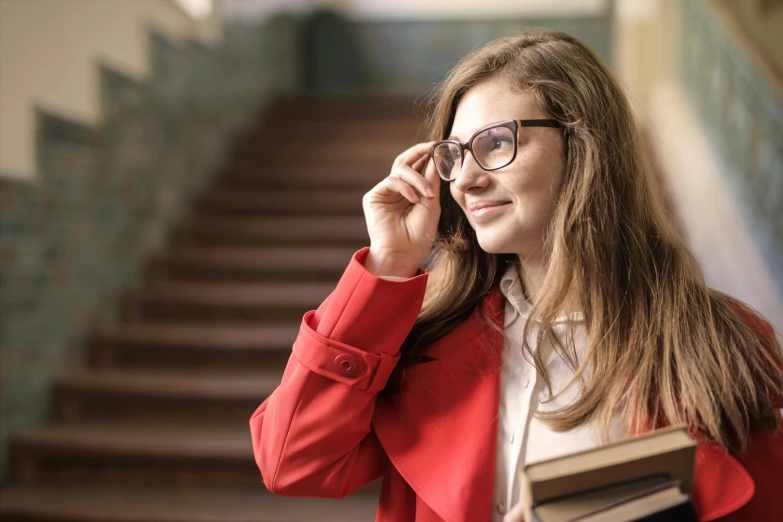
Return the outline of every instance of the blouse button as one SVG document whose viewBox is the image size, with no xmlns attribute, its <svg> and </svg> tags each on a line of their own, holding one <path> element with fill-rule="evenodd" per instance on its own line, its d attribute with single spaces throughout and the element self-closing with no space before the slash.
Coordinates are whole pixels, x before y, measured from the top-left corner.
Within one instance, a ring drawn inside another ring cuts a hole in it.
<svg viewBox="0 0 783 522">
<path fill-rule="evenodd" d="M 497 504 L 496 508 L 499 514 L 505 514 L 505 506 L 504 502 L 501 502 Z"/>
<path fill-rule="evenodd" d="M 346 353 L 338 355 L 335 359 L 334 362 L 340 374 L 346 377 L 354 377 L 358 371 L 358 362 L 354 356 Z"/>
</svg>

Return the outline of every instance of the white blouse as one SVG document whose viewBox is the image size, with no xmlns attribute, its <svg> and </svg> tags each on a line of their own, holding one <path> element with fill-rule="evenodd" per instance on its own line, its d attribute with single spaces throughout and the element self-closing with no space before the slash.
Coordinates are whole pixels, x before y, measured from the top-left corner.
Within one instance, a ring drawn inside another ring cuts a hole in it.
<svg viewBox="0 0 783 522">
<path fill-rule="evenodd" d="M 572 385 L 553 401 L 547 402 L 548 394 L 545 381 L 523 355 L 522 336 L 532 305 L 525 299 L 517 267 L 511 264 L 500 281 L 500 290 L 506 298 L 504 326 L 506 340 L 503 344 L 502 353 L 496 469 L 494 491 L 495 503 L 492 522 L 501 522 L 504 514 L 520 501 L 524 465 L 531 463 L 595 447 L 601 443 L 589 424 L 566 432 L 555 432 L 534 416 L 534 412 L 557 409 L 568 404 L 578 396 L 578 384 Z M 540 347 L 535 344 L 539 321 L 535 318 L 536 324 L 530 330 L 529 345 L 535 351 L 541 350 L 555 393 L 563 388 L 574 372 L 554 349 L 550 340 L 546 338 Z M 578 312 L 557 318 L 553 326 L 556 335 L 565 347 L 570 324 L 574 331 L 573 343 L 580 362 L 586 345 L 586 331 L 582 313 Z M 622 426 L 616 417 L 610 431 L 610 440 L 622 437 Z"/>
</svg>

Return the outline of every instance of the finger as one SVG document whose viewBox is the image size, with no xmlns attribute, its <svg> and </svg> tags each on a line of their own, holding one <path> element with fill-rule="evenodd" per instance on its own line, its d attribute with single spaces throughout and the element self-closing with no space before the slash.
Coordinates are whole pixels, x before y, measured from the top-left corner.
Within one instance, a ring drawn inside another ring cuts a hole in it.
<svg viewBox="0 0 783 522">
<path fill-rule="evenodd" d="M 425 181 L 431 189 L 436 195 L 440 194 L 441 183 L 441 179 L 437 172 L 434 162 L 430 160 L 425 167 L 423 172 L 423 176 Z"/>
<path fill-rule="evenodd" d="M 422 168 L 426 162 L 429 158 L 429 154 L 427 155 L 421 156 L 416 162 L 411 165 L 411 168 L 417 172 L 421 173 L 422 172 Z"/>
<path fill-rule="evenodd" d="M 524 522 L 525 506 L 523 502 L 518 502 L 504 517 L 502 522 Z"/>
<path fill-rule="evenodd" d="M 416 188 L 421 195 L 431 198 L 435 196 L 435 195 L 430 186 L 421 174 L 409 167 L 405 166 L 396 167 L 391 175 L 398 177 L 410 185 Z"/>
<path fill-rule="evenodd" d="M 405 165 L 410 166 L 423 156 L 428 154 L 434 142 L 423 142 L 425 143 L 420 143 L 409 148 L 397 157 L 394 163 L 397 165 Z"/>
<path fill-rule="evenodd" d="M 413 204 L 416 204 L 420 202 L 420 198 L 412 186 L 401 179 L 401 178 L 390 176 L 384 182 L 387 189 L 400 194 Z"/>
</svg>

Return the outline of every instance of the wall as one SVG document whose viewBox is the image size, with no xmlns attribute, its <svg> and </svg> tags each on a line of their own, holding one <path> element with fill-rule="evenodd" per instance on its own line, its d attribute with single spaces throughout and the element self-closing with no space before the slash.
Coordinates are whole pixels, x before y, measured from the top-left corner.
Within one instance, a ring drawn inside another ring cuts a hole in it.
<svg viewBox="0 0 783 522">
<path fill-rule="evenodd" d="M 783 3 L 779 0 L 746 0 L 742 1 L 730 0 L 717 0 L 713 3 L 725 13 L 743 34 L 751 41 L 754 48 L 768 65 L 772 73 L 776 75 L 779 81 L 783 81 L 783 29 Z"/>
<path fill-rule="evenodd" d="M 425 2 L 410 0 L 391 2 L 376 0 L 223 0 L 218 6 L 222 19 L 250 26 L 285 12 L 292 16 L 302 48 L 301 81 L 305 91 L 323 93 L 344 93 L 354 91 L 412 95 L 416 96 L 428 93 L 440 81 L 459 58 L 495 38 L 514 34 L 532 27 L 564 30 L 586 41 L 607 61 L 611 63 L 612 17 L 612 0 L 563 0 L 556 2 L 545 0 L 499 0 L 482 4 L 478 10 L 474 0 L 436 0 Z"/>
<path fill-rule="evenodd" d="M 554 2 L 547 0 L 495 0 L 483 3 L 478 9 L 475 0 L 431 0 L 424 2 L 417 0 L 399 0 L 392 2 L 381 0 L 223 0 L 220 6 L 221 16 L 225 19 L 234 21 L 255 22 L 282 11 L 293 13 L 306 13 L 318 8 L 328 8 L 333 9 L 354 20 L 370 21 L 391 20 L 441 20 L 468 19 L 472 20 L 537 17 L 568 17 L 597 16 L 609 10 L 609 0 L 561 0 Z"/>
<path fill-rule="evenodd" d="M 209 48 L 195 40 L 177 41 L 158 31 L 147 32 L 150 71 L 143 82 L 112 66 L 95 64 L 98 105 L 103 118 L 95 125 L 38 107 L 34 109 L 37 179 L 0 178 L 0 440 L 0 479 L 7 470 L 7 437 L 47 419 L 51 377 L 59 369 L 81 365 L 88 334 L 113 322 L 122 290 L 139 282 L 141 262 L 166 241 L 169 231 L 194 196 L 204 189 L 221 169 L 237 134 L 259 117 L 264 101 L 274 92 L 294 89 L 295 77 L 289 64 L 297 64 L 290 27 L 284 20 L 272 26 L 226 27 L 220 44 Z"/>
<path fill-rule="evenodd" d="M 205 43 L 214 43 L 220 39 L 220 24 L 216 15 L 202 21 L 193 19 L 172 0 L 0 0 L 0 115 L 0 176 L 35 180 L 36 170 L 34 143 L 36 106 L 94 126 L 101 118 L 98 63 L 106 63 L 137 81 L 145 81 L 151 74 L 149 30 L 154 29 L 177 42 L 192 38 Z"/>
<path fill-rule="evenodd" d="M 783 144 L 783 91 L 759 49 L 727 14 L 719 0 L 627 0 L 618 4 L 617 45 L 617 69 L 633 98 L 638 115 L 650 132 L 653 149 L 664 171 L 667 185 L 690 245 L 710 285 L 743 300 L 763 313 L 778 329 L 783 328 Z"/>
<path fill-rule="evenodd" d="M 406 18 L 378 16 L 371 18 L 350 17 L 332 10 L 320 10 L 306 14 L 300 13 L 296 16 L 299 38 L 302 43 L 302 84 L 307 91 L 321 93 L 344 93 L 354 91 L 412 95 L 417 96 L 429 93 L 439 83 L 462 56 L 496 38 L 516 34 L 526 29 L 539 28 L 562 30 L 579 37 L 598 52 L 607 62 L 611 63 L 612 13 L 606 5 L 604 10 L 583 14 L 551 13 L 545 16 L 538 11 L 500 17 L 496 12 L 483 13 L 481 18 L 452 17 L 441 19 L 410 16 Z"/>
</svg>

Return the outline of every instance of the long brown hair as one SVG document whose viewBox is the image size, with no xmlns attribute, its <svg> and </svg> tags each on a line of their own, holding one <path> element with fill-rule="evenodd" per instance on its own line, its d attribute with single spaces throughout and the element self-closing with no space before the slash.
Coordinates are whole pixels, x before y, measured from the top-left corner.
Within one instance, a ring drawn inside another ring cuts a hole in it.
<svg viewBox="0 0 783 522">
<path fill-rule="evenodd" d="M 620 412 L 628 431 L 682 421 L 727 449 L 741 451 L 752 429 L 777 429 L 776 411 L 770 397 L 783 395 L 783 358 L 772 328 L 761 319 L 753 329 L 747 322 L 756 316 L 742 304 L 707 286 L 699 267 L 665 209 L 641 146 L 630 107 L 619 85 L 597 55 L 578 39 L 564 33 L 536 31 L 499 39 L 461 59 L 436 92 L 429 122 L 430 140 L 444 139 L 450 132 L 457 105 L 466 91 L 484 79 L 501 77 L 515 88 L 533 93 L 547 114 L 564 124 L 566 173 L 544 244 L 550 257 L 546 275 L 531 314 L 542 319 L 537 344 L 548 334 L 563 358 L 573 367 L 582 392 L 579 399 L 560 410 L 537 414 L 554 429 L 563 432 L 590 420 L 607 437 L 611 418 Z M 451 198 L 448 183 L 441 182 L 441 213 L 435 247 L 424 266 L 431 272 L 423 310 L 402 348 L 401 370 L 415 362 L 428 346 L 473 314 L 501 276 L 512 256 L 484 253 L 463 211 Z M 552 323 L 573 296 L 582 308 L 588 336 L 584 359 L 578 362 L 573 347 L 566 349 L 552 333 Z M 523 335 L 525 352 L 552 391 L 549 376 L 539 350 L 535 352 L 528 345 L 529 322 Z"/>
</svg>

